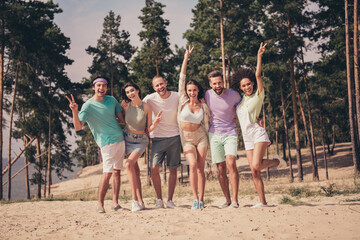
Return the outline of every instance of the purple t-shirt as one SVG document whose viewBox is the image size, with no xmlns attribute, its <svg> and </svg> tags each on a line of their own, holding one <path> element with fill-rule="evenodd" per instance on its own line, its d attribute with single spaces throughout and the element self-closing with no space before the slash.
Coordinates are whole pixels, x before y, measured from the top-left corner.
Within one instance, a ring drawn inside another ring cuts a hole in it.
<svg viewBox="0 0 360 240">
<path fill-rule="evenodd" d="M 237 136 L 237 124 L 233 121 L 236 116 L 236 107 L 241 100 L 239 93 L 231 89 L 227 88 L 225 93 L 220 96 L 215 93 L 212 89 L 206 91 L 205 96 L 205 100 L 211 112 L 211 120 L 210 125 L 209 132 L 219 135 L 226 135 Z"/>
</svg>

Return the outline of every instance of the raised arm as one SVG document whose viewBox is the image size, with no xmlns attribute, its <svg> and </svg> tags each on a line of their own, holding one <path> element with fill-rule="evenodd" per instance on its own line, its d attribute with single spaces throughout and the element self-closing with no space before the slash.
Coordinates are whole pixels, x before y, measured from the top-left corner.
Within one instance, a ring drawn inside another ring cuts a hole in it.
<svg viewBox="0 0 360 240">
<path fill-rule="evenodd" d="M 188 50 L 187 48 L 184 56 L 184 58 L 181 69 L 181 73 L 185 75 L 186 75 L 186 71 L 187 65 L 188 60 L 194 48 L 194 47 L 189 46 Z"/>
<path fill-rule="evenodd" d="M 261 77 L 261 70 L 262 60 L 262 56 L 265 51 L 266 43 L 264 46 L 262 42 L 258 51 L 257 57 L 257 61 L 256 74 L 255 74 L 257 82 L 258 92 L 259 93 L 261 93 L 263 90 L 263 83 Z"/>
<path fill-rule="evenodd" d="M 185 80 L 187 65 L 187 63 L 192 51 L 193 51 L 194 47 L 190 47 L 190 45 L 188 50 L 187 48 L 184 57 L 184 59 L 182 64 L 180 76 L 179 80 L 178 91 L 180 99 L 180 102 L 183 102 L 184 98 L 188 97 L 187 96 L 185 90 Z"/>
<path fill-rule="evenodd" d="M 70 103 L 69 106 L 72 111 L 73 117 L 73 122 L 75 130 L 77 131 L 81 130 L 84 124 L 84 122 L 80 121 L 78 115 L 78 105 L 75 101 L 73 96 L 71 93 L 71 100 L 67 95 L 66 97 Z"/>
</svg>

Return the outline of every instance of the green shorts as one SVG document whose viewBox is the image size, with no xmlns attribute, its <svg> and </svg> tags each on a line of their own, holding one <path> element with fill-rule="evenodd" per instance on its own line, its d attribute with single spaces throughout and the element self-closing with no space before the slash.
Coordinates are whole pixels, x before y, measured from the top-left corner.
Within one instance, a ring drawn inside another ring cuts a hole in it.
<svg viewBox="0 0 360 240">
<path fill-rule="evenodd" d="M 219 135 L 212 133 L 209 132 L 209 137 L 210 147 L 211 151 L 212 163 L 220 163 L 225 161 L 226 154 L 227 155 L 232 155 L 236 157 L 237 155 L 238 136 L 224 135 Z"/>
</svg>

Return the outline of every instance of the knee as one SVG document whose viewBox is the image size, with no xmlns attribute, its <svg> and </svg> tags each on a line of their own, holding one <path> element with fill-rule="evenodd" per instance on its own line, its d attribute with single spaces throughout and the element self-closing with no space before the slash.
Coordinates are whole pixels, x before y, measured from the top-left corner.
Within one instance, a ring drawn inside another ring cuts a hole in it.
<svg viewBox="0 0 360 240">
<path fill-rule="evenodd" d="M 251 166 L 252 170 L 256 171 L 257 172 L 261 170 L 260 167 L 260 163 L 255 163 L 257 164 L 254 164 Z"/>
<path fill-rule="evenodd" d="M 197 167 L 197 163 L 190 163 L 189 165 L 190 171 L 194 171 L 192 172 L 196 171 Z"/>
<path fill-rule="evenodd" d="M 261 175 L 261 172 L 257 170 L 252 169 L 252 172 L 251 170 L 253 178 L 256 179 L 260 179 Z"/>
<path fill-rule="evenodd" d="M 121 172 L 120 170 L 113 170 L 113 177 L 119 177 Z M 110 176 L 111 176 L 111 175 L 110 174 Z"/>
</svg>

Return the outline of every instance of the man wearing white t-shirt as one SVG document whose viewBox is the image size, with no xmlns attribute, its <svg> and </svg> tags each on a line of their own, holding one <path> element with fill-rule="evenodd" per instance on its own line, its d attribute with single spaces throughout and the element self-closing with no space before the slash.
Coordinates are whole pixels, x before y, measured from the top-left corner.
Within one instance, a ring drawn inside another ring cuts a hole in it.
<svg viewBox="0 0 360 240">
<path fill-rule="evenodd" d="M 156 208 L 164 208 L 164 204 L 162 198 L 161 179 L 159 173 L 159 169 L 166 155 L 167 155 L 167 166 L 170 172 L 169 180 L 167 208 L 174 208 L 175 206 L 172 200 L 177 179 L 177 169 L 180 164 L 181 144 L 177 119 L 177 109 L 179 101 L 179 97 L 177 92 L 167 91 L 167 82 L 163 77 L 155 76 L 152 81 L 153 88 L 156 92 L 146 96 L 143 101 L 151 106 L 155 115 L 157 115 L 159 111 L 162 111 L 162 118 L 157 127 L 151 134 L 150 136 L 152 140 L 151 159 L 151 172 L 153 184 L 157 195 Z"/>
</svg>

